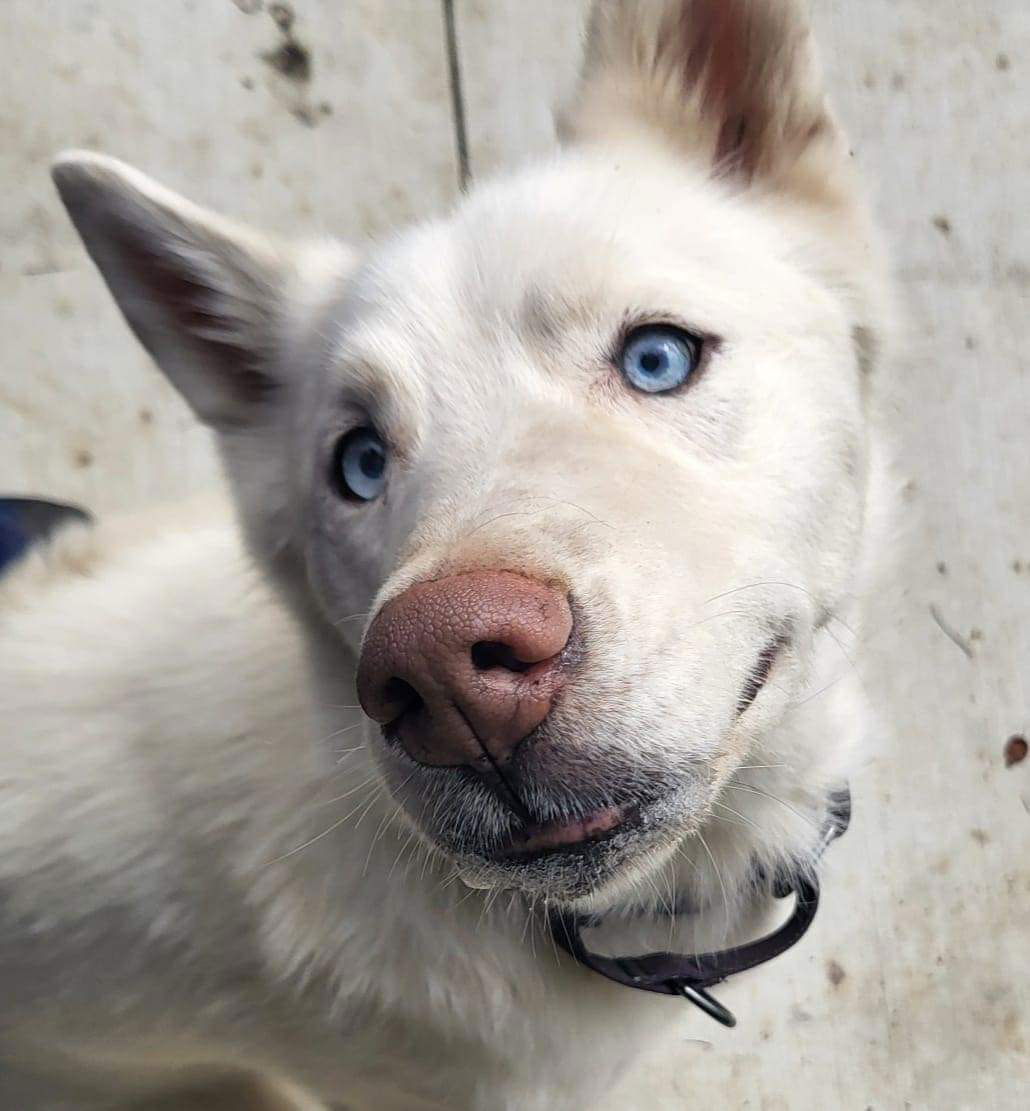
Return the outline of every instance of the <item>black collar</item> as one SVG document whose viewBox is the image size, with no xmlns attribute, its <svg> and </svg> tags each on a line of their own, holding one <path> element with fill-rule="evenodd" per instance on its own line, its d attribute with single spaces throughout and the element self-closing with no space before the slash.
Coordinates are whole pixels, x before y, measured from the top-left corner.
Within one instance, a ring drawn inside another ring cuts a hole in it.
<svg viewBox="0 0 1030 1111">
<path fill-rule="evenodd" d="M 648 953 L 637 957 L 613 958 L 589 952 L 582 940 L 581 930 L 597 923 L 597 919 L 559 910 L 552 911 L 549 920 L 552 935 L 557 944 L 582 965 L 624 986 L 662 994 L 683 996 L 728 1028 L 737 1024 L 734 1015 L 705 990 L 732 976 L 769 961 L 796 944 L 807 931 L 815 917 L 819 901 L 819 888 L 814 868 L 788 880 L 775 880 L 771 888 L 778 899 L 794 893 L 797 900 L 791 917 L 776 930 L 755 941 L 737 947 L 701 954 Z M 850 792 L 846 789 L 830 794 L 826 818 L 816 854 L 816 862 L 828 846 L 848 828 L 851 811 Z"/>
</svg>

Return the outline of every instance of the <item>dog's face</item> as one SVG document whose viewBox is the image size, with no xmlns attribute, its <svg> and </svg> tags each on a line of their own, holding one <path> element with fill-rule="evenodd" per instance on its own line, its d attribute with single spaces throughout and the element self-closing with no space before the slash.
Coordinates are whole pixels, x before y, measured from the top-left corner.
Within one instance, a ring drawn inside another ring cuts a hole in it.
<svg viewBox="0 0 1030 1111">
<path fill-rule="evenodd" d="M 593 23 L 587 74 L 568 124 L 569 148 L 551 163 L 473 193 L 450 218 L 413 229 L 361 263 L 334 249 L 285 254 L 211 220 L 111 162 L 79 158 L 60 165 L 57 178 L 79 228 L 137 332 L 201 414 L 219 430 L 246 527 L 257 550 L 325 639 L 347 641 L 359 656 L 358 695 L 379 728 L 374 750 L 380 774 L 420 833 L 457 861 L 469 882 L 588 902 L 612 896 L 665 862 L 704 821 L 722 785 L 785 712 L 803 680 L 814 634 L 847 592 L 863 521 L 866 453 L 863 381 L 872 333 L 865 258 L 853 261 L 845 245 L 861 217 L 846 187 L 841 140 L 822 106 L 793 6 L 777 0 L 681 3 L 602 3 Z M 322 668 L 326 703 L 348 701 Z"/>
</svg>

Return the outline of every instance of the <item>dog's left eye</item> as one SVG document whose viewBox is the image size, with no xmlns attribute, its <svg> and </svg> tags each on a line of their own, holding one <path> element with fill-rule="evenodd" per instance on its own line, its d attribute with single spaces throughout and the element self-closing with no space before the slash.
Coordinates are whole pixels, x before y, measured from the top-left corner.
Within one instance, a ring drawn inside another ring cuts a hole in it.
<svg viewBox="0 0 1030 1111">
<path fill-rule="evenodd" d="M 671 325 L 648 325 L 637 328 L 628 335 L 622 351 L 620 368 L 625 377 L 635 388 L 648 393 L 664 393 L 683 385 L 699 365 L 702 346 L 701 339 Z"/>
<path fill-rule="evenodd" d="M 366 426 L 355 429 L 341 438 L 334 454 L 334 482 L 340 493 L 350 499 L 360 501 L 371 501 L 381 494 L 386 484 L 387 448 L 375 429 Z"/>
</svg>

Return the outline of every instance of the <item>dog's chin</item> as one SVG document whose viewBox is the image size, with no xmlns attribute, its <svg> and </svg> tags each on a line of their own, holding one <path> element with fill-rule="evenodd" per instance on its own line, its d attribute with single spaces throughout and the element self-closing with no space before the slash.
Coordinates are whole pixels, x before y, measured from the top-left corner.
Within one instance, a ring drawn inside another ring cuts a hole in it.
<svg viewBox="0 0 1030 1111">
<path fill-rule="evenodd" d="M 666 863 L 679 844 L 699 826 L 702 816 L 694 788 L 683 788 L 649 803 L 609 807 L 573 820 L 521 827 L 506 841 L 487 850 L 471 851 L 437 841 L 438 846 L 454 860 L 465 883 L 474 888 L 518 891 L 530 897 L 581 909 L 599 910 L 640 883 Z"/>
</svg>

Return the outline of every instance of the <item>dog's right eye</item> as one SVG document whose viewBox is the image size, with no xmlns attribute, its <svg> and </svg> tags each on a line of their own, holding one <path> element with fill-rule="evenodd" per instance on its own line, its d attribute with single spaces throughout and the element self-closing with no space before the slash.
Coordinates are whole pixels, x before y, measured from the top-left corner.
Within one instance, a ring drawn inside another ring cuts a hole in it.
<svg viewBox="0 0 1030 1111">
<path fill-rule="evenodd" d="M 683 385 L 699 366 L 703 341 L 696 336 L 670 325 L 644 325 L 632 331 L 626 339 L 621 355 L 621 370 L 626 379 L 638 390 L 653 394 L 670 392 Z"/>
<path fill-rule="evenodd" d="M 365 502 L 373 500 L 381 494 L 386 484 L 387 448 L 374 428 L 365 426 L 354 429 L 341 437 L 334 452 L 333 471 L 333 483 L 340 494 L 348 499 Z"/>
</svg>

